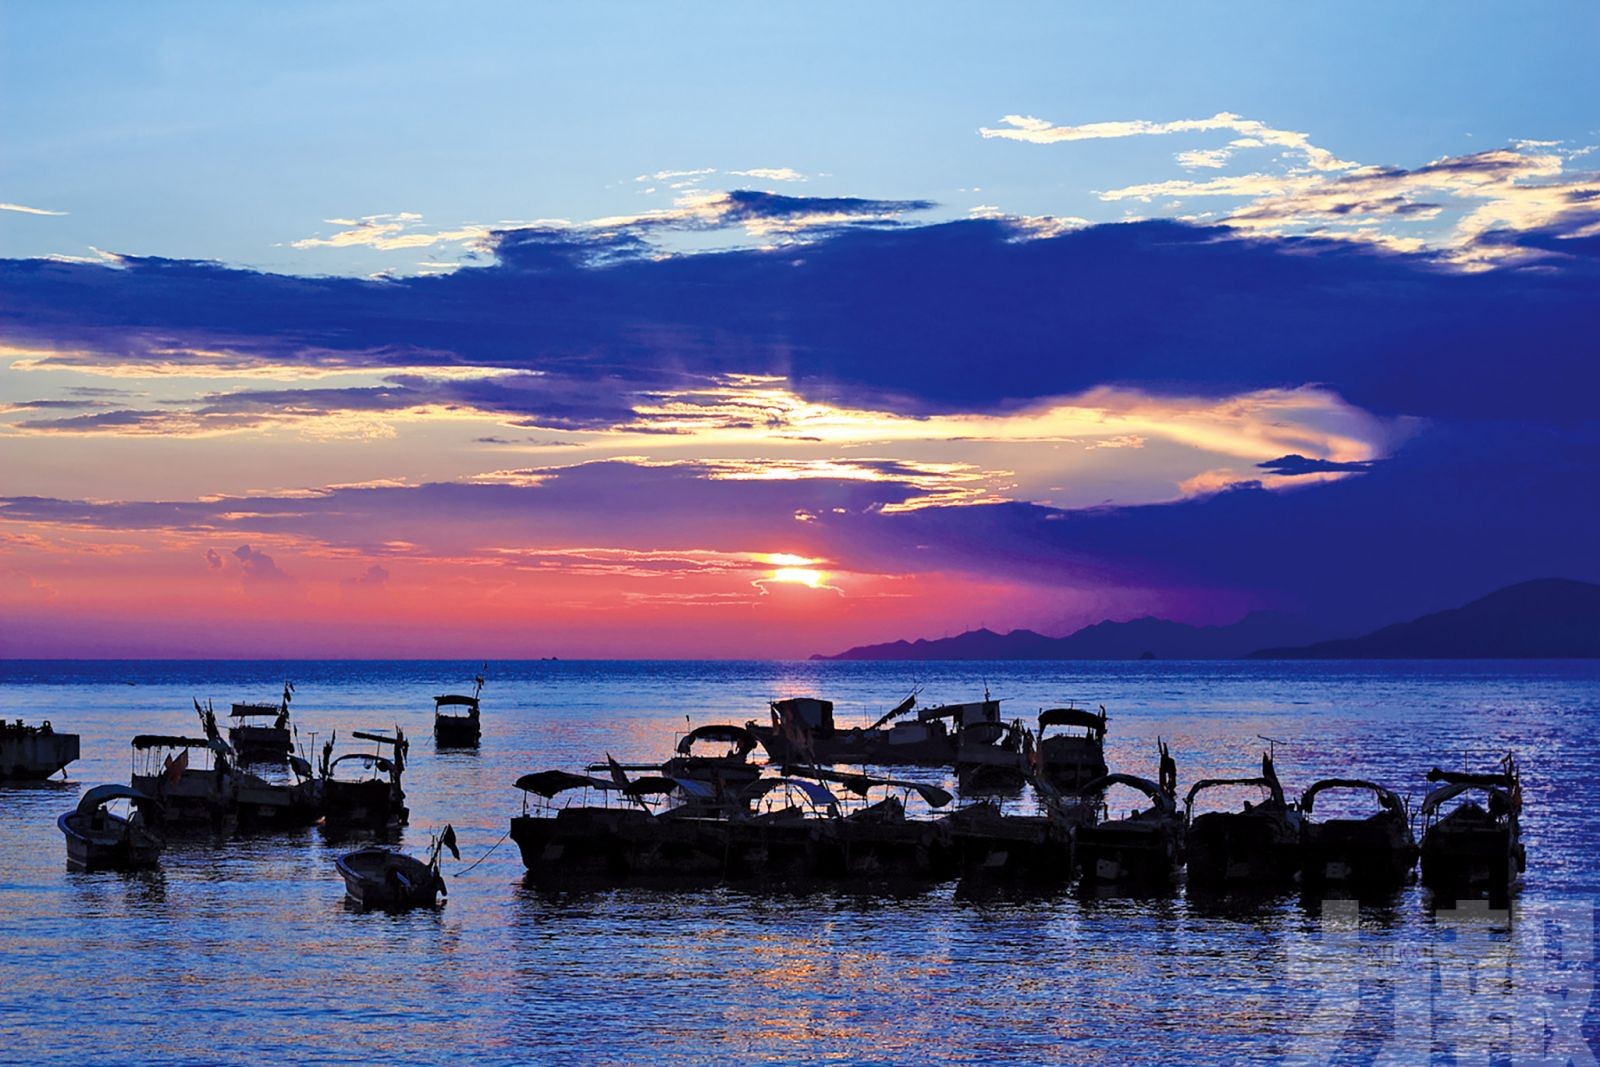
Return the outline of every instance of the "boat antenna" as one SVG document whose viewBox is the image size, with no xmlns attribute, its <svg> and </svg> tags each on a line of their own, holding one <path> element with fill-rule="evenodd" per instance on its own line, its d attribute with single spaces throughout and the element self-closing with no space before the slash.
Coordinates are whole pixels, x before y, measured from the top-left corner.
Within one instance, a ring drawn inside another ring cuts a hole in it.
<svg viewBox="0 0 1600 1067">
<path fill-rule="evenodd" d="M 1278 744 L 1290 744 L 1288 740 L 1272 738 L 1266 735 L 1256 734 L 1257 738 L 1269 743 L 1269 757 L 1275 757 L 1275 746 Z"/>
</svg>

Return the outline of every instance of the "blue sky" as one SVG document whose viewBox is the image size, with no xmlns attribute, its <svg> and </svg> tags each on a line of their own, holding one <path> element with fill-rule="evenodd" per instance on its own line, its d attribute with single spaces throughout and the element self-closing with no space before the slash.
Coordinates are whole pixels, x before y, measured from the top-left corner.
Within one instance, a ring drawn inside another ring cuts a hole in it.
<svg viewBox="0 0 1600 1067">
<path fill-rule="evenodd" d="M 49 217 L 0 212 L 0 249 L 10 255 L 121 253 L 203 258 L 297 273 L 409 269 L 415 257 L 288 247 L 292 241 L 330 232 L 323 220 L 412 211 L 433 228 L 547 218 L 584 220 L 661 206 L 667 190 L 645 197 L 635 175 L 715 167 L 706 187 L 776 187 L 729 171 L 788 167 L 810 177 L 790 190 L 818 196 L 915 197 L 939 202 L 931 217 L 958 217 L 983 204 L 1007 213 L 1115 220 L 1129 211 L 1162 215 L 1163 204 L 1103 203 L 1093 192 L 1181 175 L 1173 154 L 1222 142 L 1206 134 L 1083 142 L 1045 148 L 978 137 L 1006 114 L 1034 115 L 1059 124 L 1197 119 L 1224 111 L 1297 132 L 1351 161 L 1404 166 L 1529 138 L 1587 145 L 1599 140 L 1600 65 L 1591 60 L 1600 14 L 1593 4 L 1541 4 L 1517 10 L 1474 4 L 1000 5 L 899 4 L 495 5 L 290 3 L 256 6 L 200 4 L 9 4 L 3 8 L 0 200 L 68 214 Z"/>
<path fill-rule="evenodd" d="M 1328 637 L 1454 605 L 1514 581 L 1553 575 L 1600 581 L 1596 338 L 1600 327 L 1600 6 L 1488 5 L 428 5 L 0 4 L 0 653 L 25 655 L 797 655 L 984 624 L 1053 632 L 1140 614 L 1223 624 L 1257 608 L 1297 614 Z"/>
</svg>

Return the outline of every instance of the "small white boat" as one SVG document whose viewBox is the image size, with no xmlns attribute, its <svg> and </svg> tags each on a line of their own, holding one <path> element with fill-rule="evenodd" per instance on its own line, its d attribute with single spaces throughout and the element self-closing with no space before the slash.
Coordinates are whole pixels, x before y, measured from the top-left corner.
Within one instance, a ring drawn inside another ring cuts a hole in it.
<svg viewBox="0 0 1600 1067">
<path fill-rule="evenodd" d="M 161 824 L 160 805 L 153 797 L 130 787 L 118 784 L 104 784 L 88 789 L 73 811 L 62 814 L 58 819 L 58 826 L 66 840 L 68 869 L 82 871 L 113 869 L 124 870 L 152 867 L 158 864 L 164 841 L 154 828 Z M 108 805 L 119 800 L 128 800 L 130 813 L 125 817 L 110 810 Z"/>
<path fill-rule="evenodd" d="M 442 832 L 433 842 L 427 862 L 387 847 L 371 846 L 343 854 L 336 859 L 336 866 L 345 882 L 347 898 L 362 909 L 402 910 L 417 907 L 437 907 L 448 892 L 438 864 L 440 851 L 446 847 L 456 859 L 460 859 L 454 829 L 447 824 Z"/>
</svg>

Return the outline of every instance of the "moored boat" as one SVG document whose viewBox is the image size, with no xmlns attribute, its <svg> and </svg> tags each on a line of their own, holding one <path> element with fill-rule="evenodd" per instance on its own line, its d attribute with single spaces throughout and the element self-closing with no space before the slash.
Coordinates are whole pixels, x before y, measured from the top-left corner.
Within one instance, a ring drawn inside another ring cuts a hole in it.
<svg viewBox="0 0 1600 1067">
<path fill-rule="evenodd" d="M 956 756 L 956 732 L 977 722 L 1000 722 L 998 699 L 926 708 L 916 712 L 915 719 L 905 719 L 916 707 L 915 693 L 866 727 L 839 728 L 834 718 L 833 702 L 811 697 L 792 697 L 771 702 L 771 725 L 762 725 L 752 721 L 746 724 L 775 762 L 787 764 L 855 764 L 951 766 Z"/>
<path fill-rule="evenodd" d="M 1102 885 L 1141 885 L 1164 886 L 1173 882 L 1183 857 L 1184 819 L 1176 804 L 1176 767 L 1164 743 L 1160 745 L 1159 782 L 1123 773 L 1105 775 L 1083 784 L 1082 795 L 1095 798 L 1101 809 L 1097 819 L 1079 824 L 1075 833 L 1075 860 L 1084 882 Z M 1142 794 L 1148 803 L 1119 818 L 1109 818 L 1110 808 L 1105 796 L 1118 785 Z"/>
<path fill-rule="evenodd" d="M 480 695 L 485 682 L 484 671 L 488 668 L 486 663 L 476 678 L 472 694 L 443 694 L 435 696 L 434 733 L 436 744 L 440 747 L 478 747 L 481 737 Z"/>
<path fill-rule="evenodd" d="M 324 822 L 330 827 L 357 826 L 393 829 L 407 822 L 409 814 L 402 785 L 406 756 L 410 745 L 398 727 L 393 735 L 371 731 L 354 731 L 352 737 L 374 743 L 376 750 L 351 752 L 334 757 L 335 737 L 330 737 L 322 751 L 319 779 Z"/>
<path fill-rule="evenodd" d="M 132 769 L 130 781 L 133 788 L 156 799 L 160 803 L 161 817 L 166 826 L 209 830 L 213 832 L 230 832 L 236 824 L 234 797 L 235 771 L 231 764 L 227 744 L 217 740 L 176 735 L 143 734 L 132 738 Z"/>
<path fill-rule="evenodd" d="M 1394 792 L 1373 782 L 1359 779 L 1328 778 L 1315 783 L 1303 793 L 1299 805 L 1302 816 L 1302 880 L 1310 886 L 1344 885 L 1377 891 L 1389 890 L 1402 885 L 1417 862 L 1418 849 L 1404 801 Z M 1327 793 L 1368 795 L 1378 808 L 1365 814 L 1350 813 L 1334 818 L 1315 819 L 1317 798 Z"/>
<path fill-rule="evenodd" d="M 0 721 L 0 780 L 41 781 L 52 776 L 80 757 L 80 737 L 75 734 L 56 732 L 48 719 L 35 726 L 18 719 L 13 721 Z"/>
<path fill-rule="evenodd" d="M 1508 755 L 1501 763 L 1501 771 L 1488 773 L 1454 772 L 1433 768 L 1426 778 L 1438 786 L 1425 797 L 1420 812 L 1424 828 L 1420 852 L 1423 884 L 1440 893 L 1502 895 L 1509 890 L 1525 867 L 1525 851 L 1520 839 L 1519 819 L 1522 805 L 1520 780 L 1515 761 Z M 1447 805 L 1456 799 L 1461 802 L 1447 811 Z"/>
<path fill-rule="evenodd" d="M 104 784 L 87 789 L 74 810 L 58 817 L 58 827 L 65 837 L 68 869 L 82 871 L 105 870 L 130 870 L 157 866 L 165 842 L 158 829 L 161 822 L 160 805 L 153 797 L 139 790 L 119 784 Z M 130 807 L 127 815 L 118 814 L 109 807 L 117 801 L 126 801 Z"/>
<path fill-rule="evenodd" d="M 1103 705 L 1097 713 L 1074 707 L 1048 709 L 1040 712 L 1038 740 L 1042 775 L 1060 790 L 1079 791 L 1089 782 L 1107 774 L 1108 770 L 1104 755 L 1104 743 L 1107 727 L 1107 716 Z"/>
<path fill-rule="evenodd" d="M 263 703 L 232 703 L 229 717 L 235 721 L 229 730 L 228 742 L 241 763 L 256 762 L 285 763 L 292 752 L 289 705 L 295 688 L 286 680 L 279 704 Z"/>
<path fill-rule="evenodd" d="M 1233 779 L 1204 779 L 1193 784 L 1186 798 L 1185 851 L 1190 886 L 1225 886 L 1250 889 L 1270 889 L 1293 881 L 1300 869 L 1301 817 L 1287 802 L 1270 754 L 1263 754 L 1261 777 Z M 1245 801 L 1241 810 L 1194 813 L 1195 800 L 1202 792 L 1225 786 L 1255 787 L 1265 794 L 1259 803 Z"/>
<path fill-rule="evenodd" d="M 363 910 L 378 909 L 396 911 L 419 907 L 436 907 L 448 891 L 439 867 L 441 849 L 448 849 L 456 859 L 460 858 L 453 827 L 447 824 L 433 841 L 427 861 L 423 861 L 394 849 L 382 846 L 371 846 L 342 854 L 336 860 L 336 868 L 344 879 L 347 899 Z"/>
</svg>

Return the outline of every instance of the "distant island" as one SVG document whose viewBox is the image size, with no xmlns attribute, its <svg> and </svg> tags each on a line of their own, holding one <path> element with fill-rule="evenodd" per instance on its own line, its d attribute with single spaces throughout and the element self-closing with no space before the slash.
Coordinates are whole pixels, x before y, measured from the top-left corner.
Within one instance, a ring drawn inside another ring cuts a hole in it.
<svg viewBox="0 0 1600 1067">
<path fill-rule="evenodd" d="M 1600 658 L 1600 585 L 1552 577 L 1509 586 L 1458 608 L 1434 613 L 1354 638 L 1322 640 L 1313 622 L 1267 611 L 1253 613 L 1236 623 L 1220 626 L 1199 626 L 1151 617 L 1095 623 L 1063 637 L 1049 637 L 1027 629 L 1001 634 L 983 628 L 946 638 L 858 646 L 834 655 L 812 655 L 812 660 L 1039 660 L 1469 658 Z"/>
</svg>

